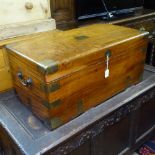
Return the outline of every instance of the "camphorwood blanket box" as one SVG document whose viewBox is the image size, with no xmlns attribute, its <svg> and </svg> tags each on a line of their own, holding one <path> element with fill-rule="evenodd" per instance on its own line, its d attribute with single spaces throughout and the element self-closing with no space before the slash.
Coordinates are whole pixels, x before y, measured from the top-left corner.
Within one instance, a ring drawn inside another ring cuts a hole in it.
<svg viewBox="0 0 155 155">
<path fill-rule="evenodd" d="M 17 43 L 8 45 L 7 48 L 13 78 L 14 86 L 19 97 L 26 105 L 30 107 L 34 114 L 36 115 L 46 123 L 51 129 L 55 129 L 65 123 L 89 109 L 97 105 L 127 88 L 132 85 L 137 84 L 141 79 L 143 73 L 145 58 L 147 47 L 147 40 L 148 32 L 140 31 L 128 28 L 106 24 L 97 24 L 89 26 L 62 32 L 51 32 L 46 35 Z"/>
</svg>

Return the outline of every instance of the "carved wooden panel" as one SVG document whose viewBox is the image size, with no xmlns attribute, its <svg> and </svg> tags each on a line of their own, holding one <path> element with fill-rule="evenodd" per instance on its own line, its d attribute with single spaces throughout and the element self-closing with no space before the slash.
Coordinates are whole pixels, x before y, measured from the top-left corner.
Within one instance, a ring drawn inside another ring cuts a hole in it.
<svg viewBox="0 0 155 155">
<path fill-rule="evenodd" d="M 10 136 L 9 138 L 5 131 L 3 131 L 3 130 L 0 126 L 0 155 L 21 155 L 10 138 Z"/>
</svg>

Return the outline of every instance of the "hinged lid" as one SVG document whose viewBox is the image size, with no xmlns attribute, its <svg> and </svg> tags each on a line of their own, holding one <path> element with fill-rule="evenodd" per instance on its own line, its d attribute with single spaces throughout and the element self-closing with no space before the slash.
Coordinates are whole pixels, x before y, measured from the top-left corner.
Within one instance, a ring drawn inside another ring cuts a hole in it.
<svg viewBox="0 0 155 155">
<path fill-rule="evenodd" d="M 125 50 L 118 50 L 110 51 L 111 47 L 131 40 L 144 38 L 144 36 L 148 35 L 148 32 L 143 32 L 133 29 L 107 24 L 97 24 L 89 26 L 62 32 L 51 32 L 47 35 L 29 40 L 9 45 L 7 47 L 10 51 L 19 56 L 20 56 L 31 63 L 37 66 L 38 71 L 47 76 L 56 73 L 61 73 L 58 77 L 75 72 L 81 69 L 86 65 L 97 62 L 101 59 L 106 62 L 106 56 L 107 54 L 112 57 L 115 57 L 121 54 Z M 127 53 L 131 51 L 126 50 Z M 65 74 L 62 72 L 66 72 Z"/>
</svg>

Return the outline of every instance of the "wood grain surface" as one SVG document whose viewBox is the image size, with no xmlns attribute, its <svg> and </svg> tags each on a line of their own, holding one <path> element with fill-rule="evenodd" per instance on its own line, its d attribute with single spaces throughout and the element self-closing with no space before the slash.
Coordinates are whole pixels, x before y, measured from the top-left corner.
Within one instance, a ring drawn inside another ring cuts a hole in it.
<svg viewBox="0 0 155 155">
<path fill-rule="evenodd" d="M 48 121 L 52 129 L 56 128 L 87 110 L 95 106 L 129 87 L 134 84 L 138 83 L 141 79 L 143 73 L 146 53 L 147 45 L 147 37 L 148 33 L 143 31 L 138 31 L 133 29 L 110 25 L 98 24 L 62 32 L 52 32 L 42 36 L 7 46 L 12 75 L 15 87 L 20 99 L 27 105 L 28 105 L 37 116 L 44 120 Z M 20 82 L 17 76 L 18 72 L 22 72 L 24 80 L 31 78 L 33 82 L 31 86 L 23 86 Z M 110 51 L 109 62 L 109 66 L 110 74 L 108 78 L 105 78 L 105 74 L 107 58 L 106 53 Z M 40 69 L 41 66 L 45 70 L 53 67 L 53 64 L 59 67 L 51 73 L 43 72 Z M 43 87 L 48 89 L 42 89 Z"/>
<path fill-rule="evenodd" d="M 86 27 L 84 27 L 67 31 L 66 31 L 59 33 L 49 33 L 49 35 L 47 35 L 40 37 L 35 38 L 31 40 L 28 40 L 8 46 L 8 48 L 17 52 L 20 51 L 18 54 L 24 57 L 33 63 L 34 62 L 38 63 L 38 64 L 45 60 L 52 60 L 56 62 L 60 65 L 78 59 L 96 52 L 100 54 L 98 51 L 102 50 L 104 46 L 104 49 L 109 48 L 113 46 L 132 39 L 144 36 L 148 33 L 146 32 L 142 32 L 132 29 L 118 26 L 103 24 L 95 24 L 97 25 L 93 25 Z M 118 53 L 119 55 L 119 51 L 115 55 Z"/>
<path fill-rule="evenodd" d="M 52 32 L 50 31 L 46 32 L 41 32 L 36 34 L 26 35 L 28 36 L 15 37 L 11 39 L 7 39 L 3 40 L 0 41 L 0 75 L 1 81 L 0 88 L 0 92 L 3 91 L 7 91 L 9 89 L 13 88 L 11 75 L 10 73 L 10 69 L 8 60 L 7 53 L 5 50 L 5 45 L 21 41 L 34 38 L 34 37 L 43 36 L 48 34 Z M 58 33 L 58 30 L 53 30 L 54 32 L 57 31 Z"/>
</svg>

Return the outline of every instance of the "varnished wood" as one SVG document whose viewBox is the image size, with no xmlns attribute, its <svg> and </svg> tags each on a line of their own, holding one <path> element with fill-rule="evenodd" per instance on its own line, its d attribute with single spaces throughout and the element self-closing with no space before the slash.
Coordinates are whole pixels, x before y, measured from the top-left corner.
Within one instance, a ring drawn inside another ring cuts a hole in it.
<svg viewBox="0 0 155 155">
<path fill-rule="evenodd" d="M 28 39 L 33 39 L 31 38 L 37 37 L 41 35 L 41 36 L 48 35 L 51 31 L 47 32 L 44 32 L 30 35 L 19 37 L 17 37 L 10 39 L 1 40 L 0 43 L 0 77 L 1 81 L 0 86 L 0 92 L 5 91 L 9 89 L 13 88 L 11 74 L 10 76 L 10 71 L 8 59 L 7 54 L 5 50 L 5 45 L 12 43 L 18 42 L 21 41 Z M 57 31 L 59 30 L 55 30 L 53 31 Z"/>
<path fill-rule="evenodd" d="M 63 88 L 51 94 L 49 94 L 49 96 L 48 100 L 51 102 L 57 99 L 59 99 L 60 95 L 60 93 L 62 97 L 71 95 L 74 92 L 83 88 L 84 87 L 83 83 L 85 83 L 85 85 L 89 85 L 94 82 L 94 79 L 98 78 L 96 77 L 101 77 L 98 81 L 104 80 L 104 78 L 102 78 L 104 75 L 104 71 L 105 67 L 104 56 L 103 59 L 103 63 L 102 61 L 98 64 L 97 65 L 97 60 L 92 64 L 94 65 L 90 65 L 87 67 L 82 67 L 82 69 L 79 73 L 78 71 L 74 73 L 75 74 L 71 76 L 66 78 L 60 77 L 60 85 L 64 87 Z M 20 62 L 19 58 L 15 58 L 15 57 L 10 60 L 11 67 L 12 65 L 12 70 L 14 70 L 13 77 L 14 75 L 14 82 L 18 84 L 19 86 L 19 82 L 17 78 L 16 79 L 17 73 L 21 68 L 21 66 L 23 66 L 22 69 L 24 76 L 25 74 L 25 78 L 28 77 L 32 77 L 33 81 L 33 88 L 30 89 L 37 95 L 42 96 L 45 100 L 46 98 L 46 96 L 44 92 L 42 91 L 40 86 L 45 82 L 42 81 L 44 80 L 40 78 L 39 74 L 37 75 L 34 74 L 34 71 L 25 69 L 28 66 L 21 62 Z M 121 58 L 121 55 L 116 61 L 112 61 L 111 59 L 110 68 L 117 65 L 117 61 L 122 61 L 122 66 L 126 66 L 128 65 L 126 61 L 127 58 L 128 60 L 128 57 L 131 57 L 130 60 L 131 65 L 135 65 L 135 61 L 136 63 L 139 61 L 141 62 L 139 63 L 144 63 L 144 59 L 143 46 L 145 46 L 144 41 L 141 42 L 141 44 L 133 44 L 133 42 L 128 43 L 129 46 L 132 46 L 127 50 L 131 50 L 129 54 L 128 52 L 125 57 L 124 54 Z M 112 51 L 118 50 L 119 48 L 124 50 L 120 50 L 120 52 L 126 51 L 125 47 L 127 46 L 124 43 L 122 46 L 118 46 L 118 49 L 111 48 Z M 55 79 L 59 76 L 55 76 L 54 80 L 55 82 L 58 81 L 59 83 L 59 79 Z M 89 78 L 90 80 L 88 82 L 86 75 L 89 74 Z M 77 86 L 75 79 L 79 79 L 78 82 L 79 83 Z M 98 69 L 99 67 L 99 71 L 95 71 L 97 67 Z M 119 72 L 118 71 L 113 75 L 110 76 L 115 76 L 115 74 Z M 68 91 L 64 93 L 63 93 L 66 89 Z M 122 68 L 119 64 L 119 68 L 122 69 Z M 27 92 L 29 89 L 30 88 L 26 88 Z M 137 57 L 139 57 L 139 60 L 137 60 Z M 47 83 L 47 85 L 50 85 L 50 83 Z M 132 47 L 135 46 L 134 48 Z M 95 74 L 93 73 L 96 72 Z"/>
<path fill-rule="evenodd" d="M 0 85 L 0 92 L 5 91 L 13 87 L 12 82 L 12 80 L 10 72 L 8 63 L 8 59 L 5 51 L 3 47 L 1 47 L 0 50 L 0 82 L 1 80 Z"/>
<path fill-rule="evenodd" d="M 29 41 L 29 40 L 24 41 L 14 45 L 9 45 L 8 48 L 15 52 L 10 53 L 15 55 L 17 58 L 19 54 L 22 60 L 26 63 L 26 61 L 30 65 L 36 70 L 36 64 L 41 67 L 45 65 L 41 62 L 48 60 L 51 60 L 56 63 L 59 67 L 58 73 L 46 76 L 46 82 L 51 82 L 49 81 L 54 80 L 56 75 L 57 75 L 56 79 L 66 75 L 70 74 L 76 70 L 81 69 L 77 66 L 86 67 L 82 65 L 91 63 L 99 59 L 105 60 L 105 54 L 106 50 L 112 48 L 113 44 L 118 45 L 126 41 L 135 39 L 139 40 L 148 33 L 142 32 L 132 29 L 116 26 L 110 25 L 98 24 L 87 27 L 80 28 L 62 32 L 56 33 L 48 33 L 51 35 L 45 35 L 41 37 L 38 37 Z M 120 52 L 112 51 L 112 55 L 118 56 Z M 77 38 L 83 36 L 87 38 L 81 40 Z M 46 40 L 46 44 L 43 44 L 44 40 Z M 42 51 L 47 51 L 46 54 Z M 85 57 L 89 57 L 86 60 Z M 67 69 L 68 73 L 65 73 Z M 104 46 L 104 51 L 102 50 Z M 18 51 L 23 51 L 19 53 Z M 88 55 L 91 53 L 93 55 Z M 114 36 L 110 35 L 113 34 Z M 33 55 L 32 52 L 30 52 L 33 51 Z"/>
<path fill-rule="evenodd" d="M 53 129 L 77 116 L 81 113 L 98 104 L 130 86 L 139 82 L 143 73 L 147 42 L 146 36 L 148 33 L 143 31 L 139 31 L 132 29 L 110 25 L 99 24 L 63 32 L 54 32 L 35 38 L 7 46 L 10 64 L 13 76 L 14 86 L 21 99 L 28 105 L 29 105 L 34 113 L 42 119 L 48 120 L 51 124 L 51 128 Z M 25 79 L 32 78 L 33 84 L 29 87 L 23 87 L 19 81 L 17 74 L 20 70 L 23 74 Z M 105 80 L 104 74 L 106 67 L 106 52 L 111 50 L 110 63 L 109 61 L 110 76 Z M 61 86 L 52 92 L 46 92 L 41 89 L 41 85 L 49 86 L 55 83 L 57 83 Z M 52 73 L 47 72 L 46 68 L 50 68 L 53 64 L 59 67 Z M 52 62 L 45 66 L 44 62 Z M 42 72 L 41 67 L 46 72 Z"/>
<path fill-rule="evenodd" d="M 0 85 L 0 92 L 3 91 L 5 91 L 12 88 L 13 87 L 12 82 L 12 78 L 10 72 L 9 67 L 4 67 L 0 69 L 0 82 L 1 80 Z"/>
<path fill-rule="evenodd" d="M 56 32 L 54 31 L 58 32 L 58 31 L 62 32 L 59 30 L 52 30 L 51 31 L 43 32 L 41 32 L 29 35 L 20 36 L 12 38 L 6 39 L 0 41 L 0 47 L 3 46 L 1 47 L 8 45 L 6 44 L 11 44 L 16 42 L 23 41 L 28 39 L 32 39 L 36 37 L 43 36 L 47 36 L 51 33 L 53 33 L 53 31 Z"/>
<path fill-rule="evenodd" d="M 3 91 L 7 90 L 13 87 L 12 82 L 12 80 L 8 64 L 8 59 L 5 51 L 4 48 L 1 48 L 0 51 L 0 82 L 1 80 L 0 85 L 0 92 Z"/>
<path fill-rule="evenodd" d="M 5 64 L 4 54 L 1 48 L 0 51 L 0 68 L 2 68 L 6 65 Z"/>
</svg>

